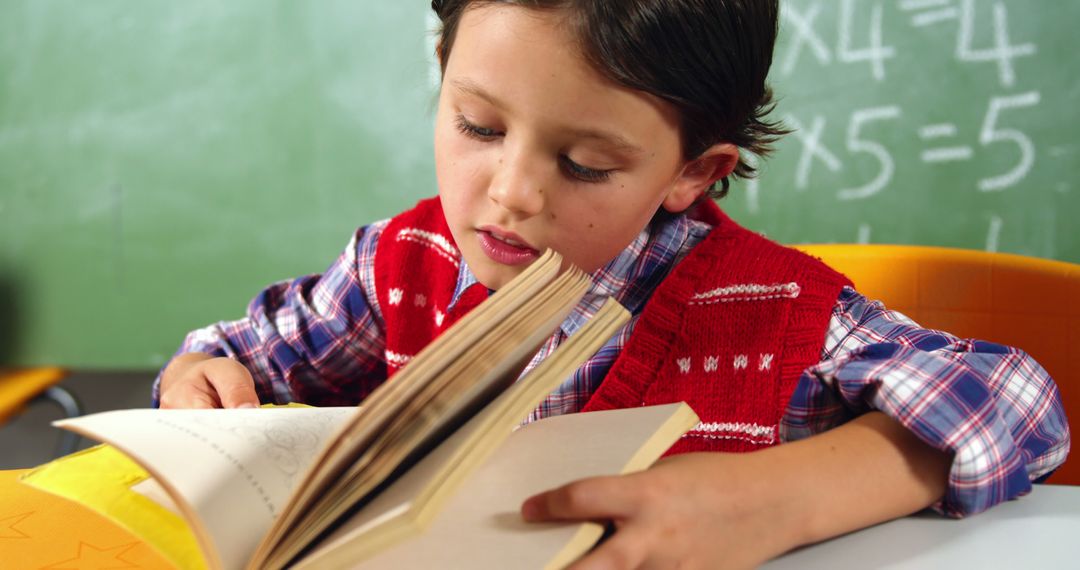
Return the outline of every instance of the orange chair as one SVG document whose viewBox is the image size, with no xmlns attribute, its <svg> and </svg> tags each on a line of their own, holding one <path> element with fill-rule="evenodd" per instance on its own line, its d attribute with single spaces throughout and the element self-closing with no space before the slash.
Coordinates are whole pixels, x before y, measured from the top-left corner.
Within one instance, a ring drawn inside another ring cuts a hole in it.
<svg viewBox="0 0 1080 570">
<path fill-rule="evenodd" d="M 58 405 L 68 418 L 82 415 L 81 406 L 76 398 L 68 391 L 57 385 L 67 374 L 65 369 L 54 367 L 0 370 L 0 426 L 19 413 L 31 402 L 41 400 L 49 400 Z M 64 431 L 60 437 L 60 441 L 56 455 L 64 455 L 74 452 L 78 444 L 78 435 Z"/>
<path fill-rule="evenodd" d="M 1080 424 L 1080 265 L 1016 255 L 936 247 L 885 245 L 795 245 L 851 278 L 861 293 L 907 315 L 924 327 L 947 331 L 960 337 L 980 339 L 1018 347 L 1026 351 L 1047 369 L 1058 385 L 1073 435 Z M 1080 460 L 1074 455 L 1046 481 L 1050 483 L 1080 485 Z"/>
</svg>

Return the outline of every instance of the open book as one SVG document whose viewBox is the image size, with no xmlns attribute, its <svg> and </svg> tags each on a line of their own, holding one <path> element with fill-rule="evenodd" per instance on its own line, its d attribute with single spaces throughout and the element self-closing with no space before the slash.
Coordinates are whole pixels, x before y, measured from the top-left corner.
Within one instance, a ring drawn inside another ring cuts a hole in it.
<svg viewBox="0 0 1080 570">
<path fill-rule="evenodd" d="M 289 407 L 222 410 L 124 410 L 59 421 L 56 425 L 112 445 L 59 460 L 29 473 L 23 482 L 84 503 L 117 521 L 182 568 L 382 567 L 395 568 L 440 566 L 451 560 L 458 567 L 561 566 L 577 558 L 601 536 L 596 524 L 525 525 L 516 510 L 529 495 L 586 476 L 617 473 L 646 468 L 698 420 L 685 404 L 561 416 L 538 421 L 515 431 L 527 414 L 628 321 L 627 311 L 610 299 L 586 325 L 520 380 L 520 371 L 585 293 L 589 278 L 573 267 L 560 272 L 561 257 L 549 252 L 440 336 L 356 408 Z M 89 481 L 109 479 L 132 497 L 108 501 Z M 76 475 L 83 483 L 69 484 Z"/>
</svg>

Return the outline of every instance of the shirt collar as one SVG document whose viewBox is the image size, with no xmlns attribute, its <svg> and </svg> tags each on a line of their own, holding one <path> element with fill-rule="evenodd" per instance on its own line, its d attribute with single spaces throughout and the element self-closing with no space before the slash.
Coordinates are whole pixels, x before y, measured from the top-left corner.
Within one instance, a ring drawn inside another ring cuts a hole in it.
<svg viewBox="0 0 1080 570">
<path fill-rule="evenodd" d="M 592 273 L 590 286 L 583 297 L 559 327 L 566 337 L 571 336 L 599 311 L 607 297 L 612 297 L 634 315 L 640 313 L 651 294 L 676 263 L 680 260 L 707 235 L 711 227 L 703 222 L 692 220 L 683 215 L 659 218 L 642 230 L 626 248 L 606 265 Z M 456 304 L 463 292 L 479 281 L 462 259 L 448 311 Z"/>
</svg>

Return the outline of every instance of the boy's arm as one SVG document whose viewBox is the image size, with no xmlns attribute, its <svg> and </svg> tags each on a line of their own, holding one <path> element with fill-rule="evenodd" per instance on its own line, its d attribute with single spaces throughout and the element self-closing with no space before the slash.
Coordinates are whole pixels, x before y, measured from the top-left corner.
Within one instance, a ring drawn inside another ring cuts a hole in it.
<svg viewBox="0 0 1080 570">
<path fill-rule="evenodd" d="M 235 321 L 222 322 L 189 333 L 174 359 L 183 354 L 200 353 L 231 359 L 241 364 L 251 373 L 261 402 L 283 403 L 297 401 L 318 405 L 352 405 L 384 379 L 382 352 L 383 341 L 381 319 L 374 301 L 373 261 L 375 248 L 385 223 L 381 222 L 358 230 L 343 253 L 322 275 L 313 275 L 275 284 L 262 291 L 249 305 L 246 317 Z M 153 403 L 159 405 L 162 373 L 153 384 Z"/>
<path fill-rule="evenodd" d="M 849 289 L 840 296 L 821 363 L 805 372 L 790 402 L 781 426 L 781 436 L 788 442 L 818 434 L 874 409 L 885 413 L 927 444 L 953 456 L 946 492 L 933 508 L 952 517 L 976 513 L 1030 491 L 1031 481 L 1044 477 L 1063 462 L 1069 449 L 1070 437 L 1059 393 L 1046 371 L 1021 350 L 981 341 L 960 339 L 942 332 L 923 329 L 899 313 L 892 312 Z"/>
<path fill-rule="evenodd" d="M 672 457 L 643 472 L 629 476 L 588 479 L 533 497 L 522 506 L 527 520 L 613 520 L 617 530 L 610 540 L 583 559 L 574 569 L 639 567 L 734 568 L 753 566 L 794 547 L 901 516 L 931 506 L 954 517 L 973 513 L 1030 491 L 1030 481 L 1043 477 L 1063 462 L 1069 447 L 1069 433 L 1057 388 L 1043 369 L 1022 351 L 985 342 L 961 340 L 943 333 L 926 330 L 847 289 L 838 302 L 822 362 L 804 373 L 783 419 L 782 435 L 788 443 L 747 454 L 696 453 Z"/>
<path fill-rule="evenodd" d="M 632 475 L 581 480 L 529 499 L 521 510 L 528 521 L 571 520 L 610 520 L 616 526 L 614 535 L 570 568 L 574 570 L 628 568 L 752 568 L 791 549 L 915 512 L 931 504 L 943 493 L 950 457 L 922 443 L 905 428 L 884 415 L 874 411 L 829 432 L 794 443 L 772 447 L 753 453 L 692 453 L 668 457 L 647 470 Z"/>
</svg>

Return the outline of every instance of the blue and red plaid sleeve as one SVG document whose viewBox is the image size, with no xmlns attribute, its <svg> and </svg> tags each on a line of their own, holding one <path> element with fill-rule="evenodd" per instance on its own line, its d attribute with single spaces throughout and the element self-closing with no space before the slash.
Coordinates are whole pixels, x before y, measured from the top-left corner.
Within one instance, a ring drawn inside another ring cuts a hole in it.
<svg viewBox="0 0 1080 570">
<path fill-rule="evenodd" d="M 189 333 L 177 353 L 199 352 L 232 358 L 245 365 L 255 378 L 256 390 L 262 403 L 283 403 L 294 401 L 323 406 L 357 404 L 360 394 L 368 392 L 385 378 L 382 320 L 374 293 L 373 259 L 376 245 L 386 222 L 380 222 L 357 230 L 345 250 L 323 274 L 306 276 L 277 283 L 265 289 L 250 302 L 245 318 L 215 324 Z M 153 404 L 159 404 L 160 375 L 153 385 Z"/>
<path fill-rule="evenodd" d="M 851 289 L 845 289 L 836 305 L 820 363 L 803 373 L 780 428 L 783 439 L 798 440 L 827 430 L 868 411 L 879 410 L 900 422 L 925 442 L 954 456 L 945 497 L 933 507 L 946 515 L 957 517 L 976 513 L 1031 491 L 1031 482 L 1046 476 L 1064 461 L 1069 449 L 1070 435 L 1057 388 L 1045 370 L 1023 351 L 983 341 L 960 339 L 946 333 L 921 328 L 903 315 L 886 309 L 881 303 L 869 301 Z"/>
</svg>

